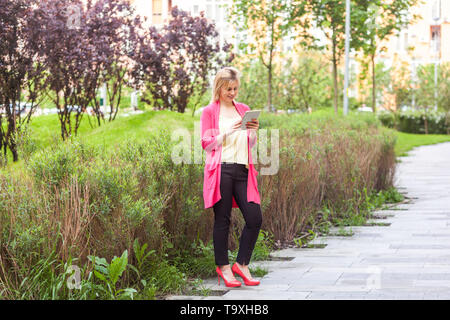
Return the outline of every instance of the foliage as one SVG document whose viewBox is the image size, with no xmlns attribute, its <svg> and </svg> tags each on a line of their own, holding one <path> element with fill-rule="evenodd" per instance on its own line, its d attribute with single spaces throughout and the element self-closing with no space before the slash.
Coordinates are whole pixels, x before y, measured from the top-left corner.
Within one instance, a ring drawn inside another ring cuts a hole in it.
<svg viewBox="0 0 450 320">
<path fill-rule="evenodd" d="M 304 111 L 310 111 L 327 106 L 331 103 L 329 92 L 332 85 L 332 80 L 329 73 L 326 70 L 326 62 L 323 55 L 315 51 L 306 51 L 301 53 L 295 60 L 291 58 L 287 59 L 284 64 L 283 70 L 279 76 L 276 87 L 275 104 L 279 109 L 294 109 Z"/>
<path fill-rule="evenodd" d="M 394 95 L 394 101 L 386 103 L 387 108 L 394 113 L 399 110 L 404 106 L 412 106 L 412 100 L 413 84 L 409 67 L 408 63 L 402 60 L 398 59 L 394 59 L 392 66 L 389 71 L 390 71 L 390 75 L 391 81 L 389 86 L 387 92 Z"/>
<path fill-rule="evenodd" d="M 256 54 L 259 60 L 267 70 L 267 109 L 271 108 L 272 104 L 273 73 L 274 69 L 274 59 L 280 48 L 282 40 L 288 36 L 295 25 L 297 29 L 296 39 L 309 37 L 306 31 L 308 28 L 308 20 L 302 19 L 306 12 L 305 1 L 301 0 L 278 0 L 269 2 L 254 0 L 234 0 L 230 12 L 230 22 L 237 27 L 237 32 L 244 33 L 249 36 L 247 41 L 240 43 L 239 48 L 244 52 L 248 54 Z"/>
<path fill-rule="evenodd" d="M 128 53 L 126 45 L 131 42 L 135 28 L 136 21 L 130 18 L 133 13 L 129 2 L 125 0 L 118 1 L 106 0 L 91 2 L 86 6 L 80 0 L 69 0 L 59 1 L 52 0 L 41 3 L 34 11 L 33 20 L 37 21 L 44 27 L 38 38 L 41 43 L 39 54 L 43 57 L 45 66 L 48 71 L 47 83 L 55 95 L 51 96 L 57 109 L 61 127 L 61 136 L 64 141 L 74 133 L 76 135 L 84 114 L 87 110 L 88 106 L 92 106 L 100 126 L 103 115 L 100 111 L 100 106 L 96 98 L 97 92 L 102 84 L 114 80 L 115 84 L 112 91 L 114 97 L 110 101 L 111 107 L 110 114 L 115 116 L 120 100 L 120 91 L 124 81 L 124 58 Z"/>
<path fill-rule="evenodd" d="M 41 100 L 46 87 L 43 80 L 46 75 L 42 60 L 37 54 L 40 44 L 37 38 L 42 29 L 38 21 L 32 18 L 33 7 L 37 5 L 38 1 L 18 0 L 0 0 L 0 33 L 1 37 L 0 46 L 0 151 L 3 151 L 3 162 L 7 162 L 7 151 L 11 151 L 14 162 L 18 161 L 19 157 L 17 143 L 20 136 L 29 122 L 31 115 L 36 109 Z M 26 96 L 21 95 L 24 90 L 29 91 Z"/>
<path fill-rule="evenodd" d="M 328 72 L 326 72 L 324 57 L 320 52 L 310 50 L 299 53 L 297 59 L 289 58 L 285 61 L 279 64 L 274 65 L 273 82 L 273 105 L 276 110 L 286 110 L 307 111 L 308 109 L 315 110 L 327 107 L 331 101 L 330 88 L 332 84 L 331 78 Z M 266 105 L 267 90 L 263 85 L 267 78 L 267 74 L 263 65 L 258 59 L 254 59 L 243 63 L 240 59 L 238 63 L 242 71 L 241 85 L 238 99 L 254 108 L 261 109 Z"/>
<path fill-rule="evenodd" d="M 437 106 L 439 110 L 444 110 L 448 112 L 450 109 L 450 79 L 449 81 L 450 73 L 450 63 L 443 63 L 438 65 L 430 64 L 418 66 L 416 74 L 417 74 L 417 81 L 414 87 L 413 92 L 416 98 L 416 104 L 425 110 Z M 435 71 L 436 73 L 436 82 L 435 82 Z"/>
<path fill-rule="evenodd" d="M 372 88 L 372 108 L 374 113 L 376 110 L 376 92 L 377 74 L 376 70 L 375 57 L 377 53 L 385 51 L 386 47 L 380 47 L 380 44 L 396 32 L 398 32 L 403 28 L 418 18 L 417 16 L 411 16 L 409 10 L 419 2 L 418 0 L 409 0 L 387 1 L 377 0 L 371 2 L 367 9 L 367 17 L 365 23 L 366 30 L 364 38 L 365 42 L 362 46 L 362 49 L 365 55 L 369 56 L 371 69 L 372 81 L 371 80 Z"/>
<path fill-rule="evenodd" d="M 333 102 L 336 115 L 338 111 L 338 66 L 345 49 L 345 37 L 346 1 L 332 0 L 308 0 L 308 11 L 312 12 L 312 19 L 317 28 L 323 32 L 327 40 L 326 46 L 329 60 L 332 64 L 333 70 L 333 78 L 334 98 Z M 350 30 L 351 35 L 350 47 L 357 51 L 364 43 L 366 28 L 367 11 L 370 1 L 362 0 L 351 0 L 351 6 L 350 17 L 351 21 Z"/>
<path fill-rule="evenodd" d="M 446 114 L 442 112 L 430 111 L 423 109 L 417 109 L 419 110 L 405 111 L 398 112 L 395 116 L 391 113 L 383 112 L 378 115 L 379 119 L 385 126 L 396 129 L 402 132 L 410 133 L 448 134 L 449 126 L 446 120 Z"/>
<path fill-rule="evenodd" d="M 171 20 L 159 30 L 152 26 L 143 35 L 136 38 L 136 49 L 132 56 L 136 63 L 133 72 L 136 86 L 146 85 L 146 94 L 142 99 L 156 108 L 174 110 L 183 113 L 193 95 L 203 95 L 209 83 L 208 77 L 219 68 L 233 59 L 233 54 L 227 55 L 232 46 L 225 44 L 221 49 L 217 38 L 218 34 L 214 25 L 207 20 L 202 13 L 199 17 L 193 17 L 186 12 L 174 7 L 171 13 Z"/>
<path fill-rule="evenodd" d="M 120 278 L 126 269 L 128 265 L 128 253 L 126 249 L 120 258 L 115 256 L 111 261 L 111 263 L 107 263 L 106 259 L 92 256 L 88 257 L 94 266 L 94 274 L 96 278 L 103 282 L 107 286 L 104 290 L 107 297 L 114 299 L 123 299 L 128 298 L 133 299 L 134 294 L 138 291 L 132 288 L 120 289 L 119 291 L 116 286 Z"/>
<path fill-rule="evenodd" d="M 373 104 L 373 95 L 375 91 L 375 102 L 377 106 L 385 102 L 384 92 L 389 88 L 391 82 L 391 78 L 390 69 L 386 66 L 384 62 L 379 62 L 375 63 L 375 71 L 373 71 L 373 66 L 371 66 L 371 61 L 369 61 L 368 57 L 361 57 L 361 59 L 358 59 L 361 65 L 361 70 L 358 75 L 359 91 L 358 93 L 360 98 L 365 105 L 370 106 Z M 372 89 L 371 93 L 366 89 L 370 87 Z M 373 86 L 374 80 L 374 78 L 377 85 Z M 375 75 L 372 73 L 375 72 Z"/>
</svg>

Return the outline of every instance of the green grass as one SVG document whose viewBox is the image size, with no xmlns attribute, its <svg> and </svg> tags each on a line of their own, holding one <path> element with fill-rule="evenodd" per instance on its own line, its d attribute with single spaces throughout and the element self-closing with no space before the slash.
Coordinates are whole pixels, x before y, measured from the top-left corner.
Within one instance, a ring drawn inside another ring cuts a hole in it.
<svg viewBox="0 0 450 320">
<path fill-rule="evenodd" d="M 413 134 L 400 132 L 396 132 L 397 138 L 397 142 L 395 148 L 395 152 L 397 156 L 406 156 L 410 150 L 411 150 L 415 147 L 433 144 L 450 141 L 450 135 L 446 135 L 428 134 L 429 135 L 421 134 Z"/>
<path fill-rule="evenodd" d="M 174 130 L 181 128 L 185 128 L 192 133 L 194 130 L 194 124 L 200 120 L 200 115 L 193 116 L 189 113 L 181 114 L 177 112 L 167 111 L 158 111 L 148 110 L 141 114 L 137 114 L 124 117 L 119 113 L 115 121 L 109 122 L 105 122 L 98 126 L 95 117 L 84 115 L 76 137 L 88 144 L 109 149 L 113 146 L 127 139 L 135 139 L 139 141 L 145 140 L 150 134 L 158 132 L 163 129 Z M 57 115 L 45 115 L 33 118 L 29 126 L 30 132 L 30 136 L 37 150 L 41 150 L 50 148 L 56 144 L 61 142 L 61 133 L 60 124 Z M 17 168 L 23 166 L 23 161 L 21 155 L 18 163 L 13 163 L 11 155 L 9 151 L 8 156 L 8 161 L 9 167 Z"/>
<path fill-rule="evenodd" d="M 120 142 L 128 138 L 144 139 L 152 132 L 156 132 L 162 129 L 167 129 L 186 128 L 191 131 L 194 127 L 194 120 L 199 120 L 199 116 L 192 118 L 192 115 L 168 111 L 145 111 L 144 113 L 132 115 L 125 117 L 118 116 L 115 121 L 97 126 L 96 118 L 92 117 L 84 116 L 77 136 L 89 143 L 96 145 L 103 145 L 110 146 Z M 48 115 L 34 118 L 30 126 L 34 138 L 38 140 L 39 148 L 45 148 L 51 145 L 53 141 L 60 140 L 60 124 L 56 115 Z M 89 117 L 91 122 L 94 127 L 89 124 Z"/>
</svg>

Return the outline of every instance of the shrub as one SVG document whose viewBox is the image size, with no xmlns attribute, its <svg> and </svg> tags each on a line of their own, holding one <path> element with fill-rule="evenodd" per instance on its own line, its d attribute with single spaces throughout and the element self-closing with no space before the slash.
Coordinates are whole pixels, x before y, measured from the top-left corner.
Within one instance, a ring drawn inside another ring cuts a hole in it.
<svg viewBox="0 0 450 320">
<path fill-rule="evenodd" d="M 394 128 L 402 132 L 421 134 L 419 133 L 440 134 L 448 134 L 450 127 L 446 120 L 446 114 L 442 112 L 431 111 L 427 111 L 423 109 L 410 111 L 401 111 L 396 114 L 384 112 L 380 113 L 378 117 L 385 127 Z"/>
</svg>

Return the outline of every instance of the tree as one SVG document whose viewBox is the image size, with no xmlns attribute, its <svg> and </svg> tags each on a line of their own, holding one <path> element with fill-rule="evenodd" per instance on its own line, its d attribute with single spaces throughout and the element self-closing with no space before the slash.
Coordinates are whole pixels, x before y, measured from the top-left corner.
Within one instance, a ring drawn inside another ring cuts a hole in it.
<svg viewBox="0 0 450 320">
<path fill-rule="evenodd" d="M 108 121 L 113 121 L 116 117 L 119 107 L 122 95 L 122 89 L 125 84 L 130 81 L 130 72 L 133 62 L 131 58 L 137 34 L 142 28 L 140 16 L 134 16 L 134 11 L 128 1 L 98 0 L 94 4 L 88 3 L 87 9 L 89 18 L 86 22 L 86 33 L 92 40 L 95 45 L 98 56 L 101 57 L 95 65 L 97 72 L 98 82 L 97 89 L 103 82 L 106 86 L 107 97 L 110 105 L 108 115 Z M 95 94 L 91 103 L 99 125 L 101 124 L 101 120 L 105 121 L 104 112 L 101 111 L 100 100 Z"/>
<path fill-rule="evenodd" d="M 416 15 L 412 16 L 409 13 L 409 9 L 418 3 L 418 0 L 397 0 L 393 1 L 373 0 L 366 10 L 367 16 L 366 20 L 364 24 L 366 27 L 365 37 L 362 39 L 366 41 L 362 46 L 363 52 L 370 57 L 370 61 L 372 80 L 372 108 L 374 113 L 376 110 L 376 83 L 375 58 L 378 53 L 386 50 L 386 47 L 380 45 L 397 31 L 398 33 L 403 28 L 413 21 L 418 18 Z"/>
<path fill-rule="evenodd" d="M 409 63 L 398 58 L 394 60 L 390 69 L 390 85 L 387 91 L 388 94 L 392 95 L 391 103 L 387 106 L 389 111 L 393 113 L 394 117 L 394 127 L 397 128 L 397 124 L 398 112 L 403 106 L 407 106 L 411 105 L 412 99 L 413 84 L 412 82 Z"/>
<path fill-rule="evenodd" d="M 417 80 L 418 82 L 414 92 L 417 99 L 417 103 L 424 112 L 425 116 L 425 133 L 428 133 L 428 126 L 426 114 L 437 104 L 439 110 L 445 111 L 446 117 L 447 131 L 448 131 L 450 107 L 450 63 L 446 63 L 437 66 L 437 87 L 435 84 L 435 68 L 434 64 L 420 65 L 417 69 Z M 437 89 L 437 100 L 435 95 Z"/>
<path fill-rule="evenodd" d="M 368 71 L 372 67 L 369 60 L 367 56 L 363 56 L 358 60 L 360 64 L 361 68 L 357 76 L 359 85 L 359 96 L 363 99 L 361 99 L 365 104 L 370 105 L 372 101 L 374 92 L 373 82 L 375 78 L 377 84 L 375 90 L 375 97 L 376 101 L 383 101 L 384 96 L 383 96 L 382 92 L 390 86 L 391 80 L 389 69 L 383 61 L 375 63 L 375 77 Z M 369 87 L 373 89 L 371 92 L 366 91 Z"/>
<path fill-rule="evenodd" d="M 445 123 L 447 127 L 447 134 L 450 134 L 450 63 L 440 64 L 441 72 L 441 80 L 439 83 L 439 97 L 438 104 L 439 108 L 445 112 L 446 119 Z"/>
<path fill-rule="evenodd" d="M 238 33 L 246 33 L 252 37 L 252 41 L 240 43 L 240 49 L 247 53 L 255 53 L 267 70 L 268 75 L 267 82 L 268 89 L 267 98 L 267 107 L 268 111 L 272 107 L 274 58 L 277 52 L 281 51 L 282 40 L 288 36 L 307 39 L 309 37 L 306 32 L 309 26 L 308 21 L 305 17 L 306 10 L 305 1 L 299 0 L 233 0 L 233 4 L 230 12 L 230 22 L 236 26 Z M 296 27 L 297 34 L 292 33 L 294 27 Z"/>
<path fill-rule="evenodd" d="M 19 160 L 17 145 L 18 134 L 25 129 L 26 125 L 30 122 L 31 116 L 41 100 L 45 85 L 43 80 L 45 73 L 42 61 L 37 55 L 39 44 L 37 40 L 41 31 L 41 26 L 36 20 L 32 19 L 33 8 L 38 2 L 27 0 L 0 0 L 0 150 L 3 149 L 4 158 L 7 162 L 7 149 L 11 150 L 13 161 Z M 29 111 L 23 118 L 22 111 Z"/>
<path fill-rule="evenodd" d="M 64 141 L 74 133 L 76 135 L 84 114 L 91 105 L 98 120 L 98 126 L 102 117 L 96 95 L 101 85 L 113 79 L 118 82 L 112 92 L 118 92 L 123 84 L 122 73 L 125 67 L 123 62 L 124 48 L 127 42 L 126 29 L 132 27 L 131 18 L 131 8 L 129 2 L 125 0 L 99 0 L 94 4 L 90 1 L 85 5 L 83 0 L 46 0 L 41 3 L 36 14 L 44 28 L 41 39 L 42 45 L 41 55 L 49 72 L 47 79 L 49 87 L 54 93 L 51 97 L 56 106 L 61 126 L 61 136 Z M 120 100 L 120 94 L 117 100 L 111 102 L 111 114 L 117 112 L 117 107 Z"/>
<path fill-rule="evenodd" d="M 336 115 L 338 111 L 338 99 L 339 95 L 338 88 L 338 65 L 345 50 L 345 25 L 346 9 L 345 7 L 346 1 L 338 0 L 308 0 L 308 10 L 312 13 L 314 25 L 323 32 L 328 42 L 325 46 L 332 55 L 328 57 L 332 64 L 333 83 L 334 93 L 334 98 L 333 102 Z M 365 30 L 365 22 L 367 15 L 366 11 L 371 1 L 365 0 L 351 0 L 351 36 L 350 47 L 357 51 L 364 44 Z"/>
<path fill-rule="evenodd" d="M 277 94 L 275 98 L 283 105 L 290 109 L 297 109 L 305 111 L 315 109 L 320 106 L 324 106 L 330 101 L 328 94 L 332 81 L 330 74 L 326 70 L 327 61 L 321 53 L 310 50 L 302 52 L 294 61 L 291 57 L 285 62 L 282 68 Z"/>
<path fill-rule="evenodd" d="M 225 64 L 231 62 L 233 55 L 227 55 L 232 46 L 226 43 L 222 49 L 217 40 L 218 34 L 214 25 L 205 18 L 203 13 L 198 17 L 193 17 L 186 12 L 174 7 L 171 13 L 171 19 L 167 25 L 163 26 L 161 30 L 151 27 L 142 35 L 136 38 L 136 48 L 132 55 L 135 65 L 132 72 L 135 86 L 146 85 L 146 91 L 142 100 L 152 105 L 158 109 L 175 109 L 179 112 L 183 113 L 191 97 L 195 94 L 200 96 L 204 94 L 209 84 L 209 75 Z"/>
</svg>

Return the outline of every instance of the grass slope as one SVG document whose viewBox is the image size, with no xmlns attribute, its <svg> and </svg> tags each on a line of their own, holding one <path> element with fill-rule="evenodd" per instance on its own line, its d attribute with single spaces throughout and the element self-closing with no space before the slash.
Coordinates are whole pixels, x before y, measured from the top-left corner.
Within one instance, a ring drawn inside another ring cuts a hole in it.
<svg viewBox="0 0 450 320">
<path fill-rule="evenodd" d="M 430 134 L 427 135 L 423 134 L 413 134 L 400 132 L 396 132 L 397 136 L 397 141 L 396 145 L 395 150 L 397 156 L 406 156 L 409 151 L 418 146 L 427 145 L 450 141 L 450 135 L 446 135 Z"/>
</svg>

